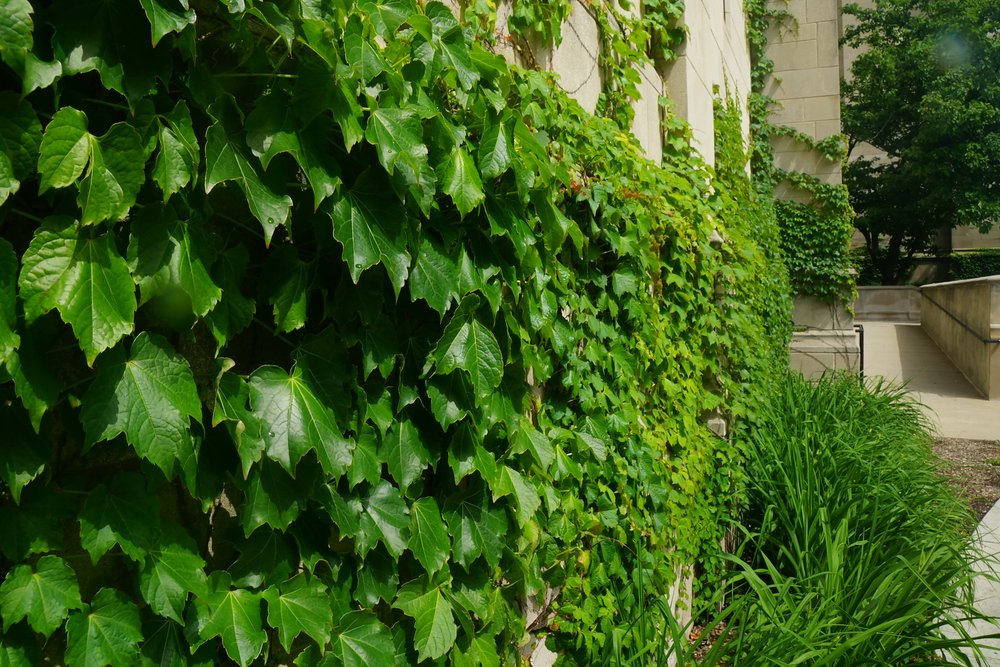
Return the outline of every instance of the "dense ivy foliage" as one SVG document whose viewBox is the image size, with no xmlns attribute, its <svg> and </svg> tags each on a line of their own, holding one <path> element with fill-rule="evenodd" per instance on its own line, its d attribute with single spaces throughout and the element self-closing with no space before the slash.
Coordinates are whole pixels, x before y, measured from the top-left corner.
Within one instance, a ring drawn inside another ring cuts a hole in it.
<svg viewBox="0 0 1000 667">
<path fill-rule="evenodd" d="M 948 258 L 948 271 L 949 279 L 954 280 L 970 279 L 979 277 L 1000 275 L 1000 250 L 993 249 L 957 253 L 952 253 Z"/>
<path fill-rule="evenodd" d="M 594 663 L 621 620 L 616 590 L 661 597 L 680 568 L 716 552 L 737 463 L 735 449 L 703 427 L 707 414 L 745 415 L 750 390 L 780 358 L 785 338 L 765 324 L 788 316 L 771 258 L 758 249 L 740 185 L 729 188 L 691 157 L 658 168 L 613 121 L 588 116 L 544 74 L 512 68 L 477 42 L 442 3 L 395 0 L 43 2 L 5 0 L 0 22 L 0 342 L 3 444 L 0 448 L 0 662 L 7 664 L 298 664 L 391 665 L 445 659 L 455 664 L 513 664 L 533 633 L 552 631 L 569 658 Z M 523 604 L 537 595 L 542 611 L 525 619 Z"/>
<path fill-rule="evenodd" d="M 776 211 L 781 231 L 781 242 L 793 293 L 818 297 L 829 302 L 853 300 L 855 278 L 853 274 L 849 246 L 853 230 L 854 215 L 846 186 L 824 182 L 811 174 L 781 169 L 774 164 L 772 144 L 784 136 L 817 153 L 828 162 L 839 163 L 844 159 L 846 148 L 842 135 L 837 134 L 818 140 L 793 128 L 771 124 L 770 117 L 775 101 L 762 93 L 767 80 L 773 75 L 774 65 L 764 51 L 770 29 L 796 29 L 793 16 L 783 7 L 763 0 L 746 0 L 748 39 L 751 46 L 753 92 L 750 97 L 749 107 L 753 140 L 752 161 L 755 179 L 762 194 L 774 193 L 776 186 L 783 183 L 789 190 L 776 202 Z"/>
</svg>

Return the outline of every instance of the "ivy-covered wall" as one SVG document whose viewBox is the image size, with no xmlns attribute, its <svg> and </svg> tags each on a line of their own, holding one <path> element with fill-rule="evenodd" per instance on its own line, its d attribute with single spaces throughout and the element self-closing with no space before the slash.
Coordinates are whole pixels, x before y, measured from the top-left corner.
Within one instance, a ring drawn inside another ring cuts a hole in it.
<svg viewBox="0 0 1000 667">
<path fill-rule="evenodd" d="M 0 655 L 4 664 L 401 664 L 447 659 L 455 664 L 515 664 L 531 636 L 548 633 L 567 661 L 594 664 L 635 611 L 668 591 L 680 566 L 695 563 L 711 573 L 739 477 L 738 451 L 705 429 L 706 416 L 751 417 L 754 393 L 784 364 L 788 304 L 768 205 L 749 184 L 732 120 L 719 127 L 725 154 L 716 173 L 684 149 L 684 126 L 671 117 L 664 164 L 649 162 L 628 132 L 632 94 L 627 63 L 667 46 L 677 26 L 603 39 L 618 53 L 598 117 L 585 112 L 544 73 L 511 66 L 494 51 L 489 2 L 468 6 L 464 24 L 442 3 L 399 0 L 190 3 L 176 0 L 37 2 L 10 0 L 0 18 L 0 420 L 7 434 L 0 448 Z M 518 12 L 534 32 L 559 24 L 548 3 L 522 3 Z M 544 606 L 525 630 L 524 601 L 548 591 Z"/>
</svg>

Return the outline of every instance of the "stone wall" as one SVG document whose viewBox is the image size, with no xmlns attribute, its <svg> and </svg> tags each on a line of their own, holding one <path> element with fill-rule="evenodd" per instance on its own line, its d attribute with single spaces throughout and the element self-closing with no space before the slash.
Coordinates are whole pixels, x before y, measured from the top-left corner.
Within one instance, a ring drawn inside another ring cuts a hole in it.
<svg viewBox="0 0 1000 667">
<path fill-rule="evenodd" d="M 793 322 L 795 329 L 790 349 L 790 367 L 800 372 L 808 379 L 814 379 L 831 370 L 844 371 L 860 371 L 861 353 L 858 334 L 854 331 L 854 319 L 842 303 L 828 304 L 814 297 L 795 296 L 793 306 Z"/>
<path fill-rule="evenodd" d="M 952 361 L 976 389 L 988 399 L 1000 401 L 1000 276 L 926 285 L 921 288 L 921 327 Z"/>
<path fill-rule="evenodd" d="M 766 53 L 774 63 L 774 70 L 763 91 L 778 104 L 771 117 L 773 124 L 787 126 L 815 140 L 823 139 L 841 132 L 840 101 L 841 57 L 839 42 L 841 32 L 839 0 L 787 0 L 770 0 L 771 8 L 788 11 L 790 18 L 770 28 Z M 828 160 L 807 144 L 786 136 L 779 136 L 774 140 L 775 166 L 786 170 L 807 173 L 833 185 L 841 183 L 841 167 L 839 162 Z M 800 200 L 808 199 L 808 195 L 785 185 L 779 188 L 778 196 Z"/>
</svg>

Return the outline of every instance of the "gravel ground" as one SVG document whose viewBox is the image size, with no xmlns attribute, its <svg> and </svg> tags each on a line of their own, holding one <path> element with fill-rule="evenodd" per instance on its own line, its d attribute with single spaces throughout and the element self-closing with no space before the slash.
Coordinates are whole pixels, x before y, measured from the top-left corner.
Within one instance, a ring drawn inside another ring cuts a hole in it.
<svg viewBox="0 0 1000 667">
<path fill-rule="evenodd" d="M 1000 497 L 1000 441 L 989 441 L 948 438 L 942 438 L 934 442 L 934 450 L 943 461 L 943 472 L 950 478 L 957 493 L 968 500 L 980 520 Z"/>
</svg>

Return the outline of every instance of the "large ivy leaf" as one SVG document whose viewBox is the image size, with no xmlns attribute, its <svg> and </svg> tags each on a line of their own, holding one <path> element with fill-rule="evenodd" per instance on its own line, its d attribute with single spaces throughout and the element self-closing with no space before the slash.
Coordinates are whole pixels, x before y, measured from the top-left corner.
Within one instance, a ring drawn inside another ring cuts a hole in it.
<svg viewBox="0 0 1000 667">
<path fill-rule="evenodd" d="M 183 624 L 184 620 L 183 616 L 188 597 L 192 593 L 196 596 L 203 596 L 207 591 L 207 578 L 204 571 L 205 562 L 197 551 L 191 539 L 179 528 L 166 532 L 161 536 L 157 545 L 150 550 L 139 580 L 141 594 L 154 613 Z"/>
<path fill-rule="evenodd" d="M 189 628 L 196 636 L 191 648 L 196 648 L 209 639 L 219 637 L 228 656 L 242 666 L 246 666 L 260 654 L 266 640 L 266 634 L 263 629 L 260 594 L 244 589 L 231 589 L 229 573 L 216 571 L 210 578 L 209 592 L 202 596 L 195 597 L 193 618 Z"/>
<path fill-rule="evenodd" d="M 318 580 L 302 573 L 277 588 L 271 587 L 264 591 L 263 597 L 268 603 L 267 621 L 270 626 L 278 630 L 279 640 L 286 651 L 290 651 L 292 642 L 300 633 L 304 633 L 316 641 L 319 646 L 324 647 L 329 643 L 333 621 L 329 596 L 326 587 Z"/>
<path fill-rule="evenodd" d="M 282 332 L 289 332 L 303 327 L 306 322 L 308 299 L 310 292 L 310 274 L 309 265 L 299 259 L 299 254 L 295 247 L 289 244 L 285 244 L 273 249 L 268 255 L 263 271 L 264 292 L 268 301 L 273 307 L 274 318 L 277 329 Z"/>
<path fill-rule="evenodd" d="M 381 107 L 371 113 L 365 134 L 366 140 L 376 147 L 380 161 L 388 174 L 398 175 L 408 185 L 416 185 L 421 183 L 421 175 L 428 170 L 428 149 L 423 140 L 423 130 L 419 116 L 414 110 L 388 107 Z"/>
<path fill-rule="evenodd" d="M 164 193 L 164 203 L 172 196 L 197 178 L 200 155 L 200 147 L 194 132 L 191 116 L 185 101 L 181 100 L 177 103 L 172 111 L 158 118 L 157 140 L 160 148 L 151 175 Z M 157 0 L 142 0 L 144 5 L 148 3 L 157 4 Z"/>
<path fill-rule="evenodd" d="M 515 498 L 516 510 L 515 514 L 518 524 L 523 527 L 527 522 L 533 518 L 540 505 L 540 499 L 534 483 L 527 479 L 516 470 L 507 466 L 503 466 L 500 471 L 498 483 L 492 486 L 494 499 L 510 494 Z"/>
<path fill-rule="evenodd" d="M 155 534 L 159 524 L 159 512 L 156 497 L 148 493 L 143 477 L 133 473 L 119 473 L 113 480 L 110 487 L 100 483 L 89 495 L 79 516 L 81 544 L 90 555 L 94 563 L 117 543 L 123 552 L 137 563 L 142 563 L 148 549 L 153 546 Z"/>
<path fill-rule="evenodd" d="M 24 411 L 15 406 L 0 405 L 0 423 L 4 426 L 5 436 L 0 445 L 0 481 L 6 484 L 16 505 L 20 503 L 21 493 L 25 486 L 40 475 L 45 468 L 46 460 L 43 456 L 42 447 L 45 442 L 34 433 Z"/>
<path fill-rule="evenodd" d="M 141 627 L 138 609 L 117 590 L 102 588 L 84 611 L 73 614 L 66 622 L 67 644 L 65 659 L 68 666 L 99 667 L 114 665 L 134 664 L 139 656 L 138 644 L 144 637 Z"/>
<path fill-rule="evenodd" d="M 327 198 L 333 195 L 340 186 L 340 164 L 332 159 L 329 149 L 330 141 L 323 130 L 324 122 L 317 122 L 303 129 L 299 120 L 293 116 L 294 107 L 286 96 L 276 93 L 264 96 L 247 119 L 247 141 L 252 150 L 260 159 L 265 169 L 276 155 L 286 153 L 294 158 L 308 181 L 313 192 L 315 210 Z"/>
<path fill-rule="evenodd" d="M 357 550 L 363 557 L 378 541 L 382 542 L 393 556 L 398 558 L 406 548 L 409 535 L 408 518 L 409 511 L 398 489 L 386 481 L 381 481 L 362 502 L 362 512 L 359 523 L 360 531 L 357 540 Z"/>
<path fill-rule="evenodd" d="M 0 667 L 34 667 L 42 662 L 41 657 L 34 634 L 29 629 L 15 627 L 13 631 L 5 635 L 0 635 Z"/>
<path fill-rule="evenodd" d="M 460 147 L 455 147 L 448 157 L 440 167 L 442 190 L 450 196 L 459 212 L 463 217 L 485 200 L 481 178 L 470 154 Z"/>
<path fill-rule="evenodd" d="M 379 455 L 378 448 L 379 437 L 374 428 L 366 423 L 358 436 L 353 453 L 352 463 L 348 472 L 348 482 L 352 488 L 362 481 L 366 481 L 373 486 L 381 479 L 382 472 L 383 458 Z"/>
<path fill-rule="evenodd" d="M 374 615 L 368 612 L 351 612 L 344 615 L 334 633 L 331 654 L 343 667 L 369 667 L 375 665 L 394 665 L 395 649 L 391 633 Z"/>
<path fill-rule="evenodd" d="M 152 91 L 157 77 L 168 81 L 171 62 L 169 49 L 154 49 L 150 37 L 149 22 L 139 3 L 110 4 L 101 0 L 55 0 L 47 6 L 46 19 L 55 29 L 52 45 L 54 55 L 61 64 L 64 75 L 78 74 L 93 71 L 99 75 L 104 88 L 117 91 L 134 102 Z"/>
<path fill-rule="evenodd" d="M 144 623 L 146 634 L 141 647 L 142 655 L 140 664 L 144 667 L 213 667 L 217 662 L 217 656 L 210 645 L 204 645 L 191 656 L 187 640 L 183 636 L 183 626 L 171 621 L 158 619 L 157 621 Z"/>
<path fill-rule="evenodd" d="M 20 182 L 14 175 L 13 167 L 9 158 L 6 154 L 0 152 L 0 206 L 13 194 L 16 193 L 20 186 Z"/>
<path fill-rule="evenodd" d="M 34 566 L 25 564 L 17 566 L 10 570 L 0 588 L 0 613 L 3 619 L 3 627 L 5 632 L 15 623 L 25 618 L 35 631 L 48 637 L 61 625 L 71 609 L 83 608 L 75 572 L 64 560 L 56 556 L 49 555 L 41 557 Z"/>
<path fill-rule="evenodd" d="M 79 186 L 77 201 L 82 211 L 81 224 L 91 224 L 108 220 L 116 221 L 124 218 L 135 202 L 137 194 L 145 179 L 144 168 L 145 156 L 139 135 L 134 128 L 126 123 L 116 123 L 100 138 L 91 137 L 89 167 Z"/>
<path fill-rule="evenodd" d="M 477 317 L 476 313 L 479 303 L 479 297 L 475 295 L 468 295 L 449 321 L 440 339 L 431 353 L 438 374 L 449 374 L 460 368 L 468 373 L 478 399 L 484 399 L 499 385 L 503 374 L 503 361 L 499 346 L 493 334 Z"/>
<path fill-rule="evenodd" d="M 343 257 L 348 266 L 353 281 L 357 283 L 363 271 L 378 263 L 382 263 L 398 295 L 407 278 L 410 261 L 404 233 L 405 210 L 393 196 L 387 196 L 388 185 L 371 168 L 359 177 L 354 185 L 333 207 L 331 213 L 334 237 L 344 246 Z"/>
<path fill-rule="evenodd" d="M 398 570 L 396 560 L 380 549 L 375 549 L 359 562 L 356 574 L 357 582 L 352 597 L 364 608 L 374 608 L 381 599 L 389 603 L 395 598 L 398 588 Z"/>
<path fill-rule="evenodd" d="M 503 123 L 498 122 L 487 125 L 480 140 L 478 152 L 478 163 L 483 178 L 489 179 L 496 178 L 501 175 L 510 167 L 513 155 L 513 146 L 510 134 L 506 127 Z"/>
<path fill-rule="evenodd" d="M 294 476 L 296 463 L 310 450 L 315 448 L 326 475 L 337 477 L 345 473 L 351 462 L 353 444 L 345 439 L 338 428 L 332 410 L 322 403 L 297 366 L 290 375 L 273 365 L 258 368 L 249 379 L 251 410 L 260 421 L 267 455 L 282 465 L 290 475 Z"/>
<path fill-rule="evenodd" d="M 436 659 L 446 654 L 453 645 L 457 636 L 457 629 L 451 604 L 438 586 L 425 590 L 425 582 L 422 578 L 413 581 L 401 588 L 394 606 L 415 621 L 414 645 L 418 652 L 418 660 Z"/>
<path fill-rule="evenodd" d="M 162 38 L 171 32 L 180 32 L 189 25 L 193 25 L 196 20 L 196 14 L 189 6 L 187 0 L 139 0 L 150 23 L 152 35 L 152 44 L 154 48 Z"/>
<path fill-rule="evenodd" d="M 450 306 L 452 299 L 458 300 L 459 295 L 456 289 L 459 282 L 459 270 L 456 260 L 449 256 L 438 241 L 426 234 L 421 240 L 416 259 L 410 274 L 410 292 L 413 299 L 424 299 L 428 305 L 443 316 Z"/>
<path fill-rule="evenodd" d="M 28 0 L 0 0 L 0 58 L 16 72 L 22 72 L 27 54 L 31 51 L 33 44 L 33 25 L 32 16 L 33 10 Z"/>
<path fill-rule="evenodd" d="M 35 112 L 30 103 L 12 92 L 6 91 L 0 94 L 0 154 L 4 154 L 9 160 L 12 179 L 22 180 L 32 175 L 36 168 L 42 137 L 42 128 Z M 4 0 L 0 0 L 0 26 L 5 18 L 10 17 L 2 7 Z M 0 53 L 4 48 L 3 28 L 0 27 Z M 27 0 L 7 0 L 11 4 L 16 5 L 23 1 L 27 5 Z M 13 13 L 18 10 L 12 8 Z"/>
<path fill-rule="evenodd" d="M 432 20 L 436 39 L 436 65 L 454 70 L 461 87 L 466 90 L 471 90 L 479 80 L 479 74 L 473 67 L 472 61 L 465 35 L 461 27 L 449 8 L 440 3 L 433 2 L 428 4 L 427 13 Z"/>
<path fill-rule="evenodd" d="M 15 353 L 20 344 L 20 337 L 17 332 L 16 281 L 18 265 L 17 256 L 11 244 L 5 239 L 0 239 L 0 364 L 2 364 Z"/>
<path fill-rule="evenodd" d="M 265 242 L 269 244 L 274 233 L 278 226 L 287 224 L 292 202 L 289 196 L 276 193 L 263 181 L 262 173 L 245 153 L 240 142 L 235 141 L 220 122 L 216 122 L 207 130 L 205 150 L 206 167 L 205 184 L 205 192 L 210 192 L 217 184 L 228 181 L 234 181 L 243 192 L 252 213 L 261 224 L 264 232 Z"/>
<path fill-rule="evenodd" d="M 295 480 L 279 466 L 269 461 L 265 461 L 253 468 L 247 481 L 245 491 L 246 499 L 239 511 L 245 535 L 249 535 L 262 525 L 268 525 L 277 530 L 285 531 L 298 516 L 301 510 L 299 499 L 301 491 Z"/>
<path fill-rule="evenodd" d="M 473 493 L 458 498 L 444 514 L 452 536 L 454 560 L 468 570 L 472 562 L 482 555 L 491 566 L 495 567 L 499 562 L 506 544 L 506 536 L 509 529 L 507 515 L 503 510 L 490 507 L 488 497 L 483 493 Z"/>
<path fill-rule="evenodd" d="M 55 307 L 63 320 L 70 324 L 90 364 L 100 353 L 116 344 L 125 335 L 132 332 L 136 304 L 134 287 L 125 259 L 120 256 L 110 234 L 99 235 L 93 230 L 79 229 L 72 219 L 61 217 L 50 219 L 38 229 L 24 255 L 18 283 L 27 321 L 31 322 Z"/>
<path fill-rule="evenodd" d="M 422 440 L 419 432 L 414 424 L 409 419 L 403 418 L 393 424 L 383 440 L 379 453 L 380 458 L 387 463 L 389 472 L 399 485 L 404 490 L 420 477 L 422 473 L 432 462 L 432 455 Z"/>
<path fill-rule="evenodd" d="M 145 303 L 154 297 L 163 295 L 169 298 L 181 291 L 186 297 L 195 316 L 203 317 L 217 305 L 222 297 L 222 291 L 209 272 L 214 259 L 212 246 L 200 224 L 178 220 L 173 209 L 153 206 L 146 208 L 133 219 L 128 250 L 128 261 L 134 281 L 140 288 L 140 303 Z"/>
<path fill-rule="evenodd" d="M 447 531 L 436 501 L 430 497 L 425 497 L 417 500 L 410 506 L 410 515 L 409 530 L 410 534 L 409 547 L 417 559 L 431 575 L 446 564 L 450 551 L 450 545 Z"/>
<path fill-rule="evenodd" d="M 234 248 L 226 250 L 217 261 L 212 271 L 213 281 L 222 289 L 223 297 L 218 304 L 205 318 L 205 323 L 211 332 L 217 343 L 217 350 L 221 350 L 232 337 L 247 327 L 251 322 L 256 309 L 256 302 L 242 294 L 241 286 L 249 258 L 248 251 L 242 244 Z"/>
<path fill-rule="evenodd" d="M 197 390 L 187 361 L 173 350 L 168 342 L 160 336 L 144 332 L 135 339 L 127 356 L 123 348 L 117 348 L 102 360 L 95 378 L 83 399 L 82 419 L 87 442 L 91 444 L 113 438 L 122 433 L 139 455 L 155 464 L 170 478 L 194 458 L 194 446 L 189 429 L 190 419 L 200 422 L 201 407 Z"/>
<path fill-rule="evenodd" d="M 74 183 L 82 174 L 90 158 L 92 137 L 87 130 L 87 118 L 84 113 L 71 107 L 62 107 L 54 115 L 46 127 L 39 149 L 37 168 L 40 178 L 39 194 L 51 188 L 62 188 Z"/>
</svg>

